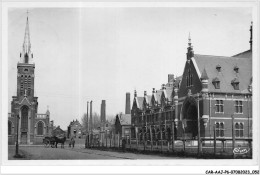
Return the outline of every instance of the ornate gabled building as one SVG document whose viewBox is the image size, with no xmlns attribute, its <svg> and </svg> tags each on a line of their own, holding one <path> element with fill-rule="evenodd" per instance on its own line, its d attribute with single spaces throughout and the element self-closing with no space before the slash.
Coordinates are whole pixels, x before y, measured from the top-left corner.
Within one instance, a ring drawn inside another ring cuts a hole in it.
<svg viewBox="0 0 260 175">
<path fill-rule="evenodd" d="M 186 62 L 182 76 L 174 78 L 172 74 L 168 75 L 168 84 L 163 84 L 160 90 L 153 89 L 152 94 L 149 98 L 145 90 L 144 97 L 138 97 L 136 90 L 133 102 L 131 114 L 133 126 L 132 133 L 132 137 L 142 140 L 171 140 L 174 129 L 174 138 L 179 139 L 184 138 L 193 140 L 198 138 L 198 131 L 202 139 L 213 138 L 213 134 L 215 129 L 217 138 L 232 138 L 232 126 L 234 129 L 234 134 L 236 138 L 244 138 L 242 139 L 252 138 L 252 25 L 251 28 L 250 49 L 244 52 L 229 57 L 194 54 L 193 48 L 189 37 Z"/>
<path fill-rule="evenodd" d="M 12 97 L 11 108 L 11 112 L 8 116 L 8 144 L 14 144 L 17 136 L 17 125 L 18 127 L 18 142 L 22 144 L 34 144 L 41 143 L 44 136 L 51 134 L 53 126 L 53 121 L 50 121 L 50 113 L 48 109 L 44 114 L 38 114 L 38 97 L 34 97 L 34 93 L 35 65 L 33 61 L 33 53 L 31 52 L 31 48 L 29 28 L 29 21 L 27 17 L 24 40 L 22 53 L 20 53 L 20 60 L 17 64 L 17 95 Z M 16 122 L 19 121 L 19 123 Z"/>
</svg>

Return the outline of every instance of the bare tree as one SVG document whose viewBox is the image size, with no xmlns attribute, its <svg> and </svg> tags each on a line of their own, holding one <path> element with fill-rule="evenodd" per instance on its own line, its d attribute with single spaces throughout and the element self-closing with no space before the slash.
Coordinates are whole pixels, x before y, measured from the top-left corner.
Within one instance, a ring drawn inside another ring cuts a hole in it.
<svg viewBox="0 0 260 175">
<path fill-rule="evenodd" d="M 82 123 L 83 130 L 87 130 L 88 128 L 88 120 L 87 115 L 88 114 L 84 113 L 81 119 L 81 123 Z"/>
</svg>

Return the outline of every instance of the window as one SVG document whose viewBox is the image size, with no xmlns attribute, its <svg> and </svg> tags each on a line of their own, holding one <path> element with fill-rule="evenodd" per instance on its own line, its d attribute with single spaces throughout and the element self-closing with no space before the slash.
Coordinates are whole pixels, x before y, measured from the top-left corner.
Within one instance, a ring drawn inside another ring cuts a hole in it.
<svg viewBox="0 0 260 175">
<path fill-rule="evenodd" d="M 37 127 L 37 135 L 43 135 L 43 122 L 39 121 L 41 122 L 38 122 Z"/>
<path fill-rule="evenodd" d="M 8 121 L 8 135 L 11 135 L 12 133 L 12 125 L 11 121 Z"/>
<path fill-rule="evenodd" d="M 218 122 L 214 125 L 216 126 L 215 131 L 216 129 L 216 137 L 224 137 L 224 123 L 222 122 Z"/>
<path fill-rule="evenodd" d="M 235 137 L 243 137 L 243 133 L 244 129 L 243 123 L 235 123 Z"/>
<path fill-rule="evenodd" d="M 218 79 L 217 77 L 213 79 L 212 82 L 215 88 L 216 89 L 220 89 L 220 82 L 219 77 Z"/>
<path fill-rule="evenodd" d="M 216 112 L 219 113 L 223 113 L 224 112 L 223 108 L 224 108 L 223 100 L 216 100 Z"/>
<path fill-rule="evenodd" d="M 238 66 L 236 66 L 235 65 L 234 70 L 237 74 L 239 71 L 239 70 Z"/>
<path fill-rule="evenodd" d="M 239 90 L 239 82 L 238 78 L 236 78 L 232 80 L 231 83 L 234 89 L 235 90 Z"/>
<path fill-rule="evenodd" d="M 216 67 L 217 71 L 220 72 L 221 72 L 221 66 L 218 64 Z"/>
<path fill-rule="evenodd" d="M 235 101 L 235 113 L 243 113 L 243 105 L 242 101 Z"/>
<path fill-rule="evenodd" d="M 188 69 L 188 76 L 186 76 L 186 81 L 187 87 L 189 87 L 193 85 L 193 81 L 192 78 L 193 80 L 193 75 L 191 73 L 191 69 Z"/>
</svg>

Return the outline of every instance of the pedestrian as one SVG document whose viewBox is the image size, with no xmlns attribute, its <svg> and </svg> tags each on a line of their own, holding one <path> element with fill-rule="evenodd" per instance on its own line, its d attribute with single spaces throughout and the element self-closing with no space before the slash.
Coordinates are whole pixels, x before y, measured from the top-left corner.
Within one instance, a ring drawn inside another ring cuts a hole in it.
<svg viewBox="0 0 260 175">
<path fill-rule="evenodd" d="M 122 143 L 122 148 L 123 152 L 125 152 L 126 146 L 126 140 L 127 139 L 123 138 Z"/>
<path fill-rule="evenodd" d="M 71 141 L 72 148 L 74 148 L 75 143 L 74 136 L 73 138 L 72 136 Z"/>
</svg>

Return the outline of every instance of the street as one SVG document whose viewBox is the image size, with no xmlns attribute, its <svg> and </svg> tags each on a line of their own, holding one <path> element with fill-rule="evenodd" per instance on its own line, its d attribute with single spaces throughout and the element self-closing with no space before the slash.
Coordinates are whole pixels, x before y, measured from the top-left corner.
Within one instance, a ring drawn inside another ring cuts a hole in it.
<svg viewBox="0 0 260 175">
<path fill-rule="evenodd" d="M 86 149 L 82 147 L 77 147 L 73 148 L 65 147 L 64 149 L 59 147 L 57 148 L 46 148 L 43 146 L 20 146 L 19 149 L 20 153 L 25 155 L 25 159 L 24 157 L 23 160 L 78 160 L 97 159 L 101 160 L 102 159 L 178 159 L 181 157 L 168 157 L 157 155 L 147 155 L 141 154 L 127 153 L 107 151 L 103 151 L 90 149 Z M 10 160 L 14 160 L 13 156 L 15 153 L 15 146 L 9 146 L 8 149 L 8 159 Z"/>
</svg>

